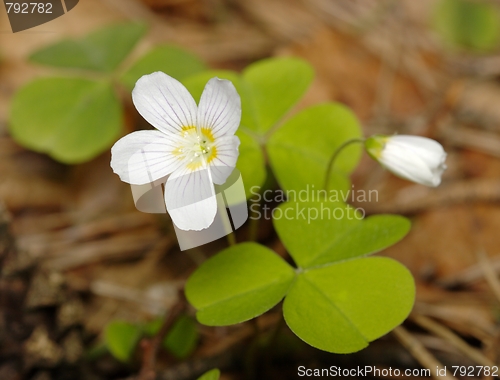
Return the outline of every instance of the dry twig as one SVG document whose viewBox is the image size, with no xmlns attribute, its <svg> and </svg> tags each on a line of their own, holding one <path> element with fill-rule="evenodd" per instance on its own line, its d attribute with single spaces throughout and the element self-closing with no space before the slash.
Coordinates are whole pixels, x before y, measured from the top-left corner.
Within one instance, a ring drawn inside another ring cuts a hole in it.
<svg viewBox="0 0 500 380">
<path fill-rule="evenodd" d="M 135 234 L 128 234 L 125 236 L 119 236 L 103 240 L 88 242 L 90 243 L 79 243 L 67 249 L 56 256 L 47 258 L 43 263 L 44 267 L 61 271 L 67 270 L 92 263 L 112 259 L 126 259 L 137 257 L 143 255 L 144 251 L 152 247 L 158 240 L 159 235 L 157 231 L 140 231 Z"/>
<path fill-rule="evenodd" d="M 436 189 L 431 189 L 416 185 L 404 189 L 400 191 L 393 201 L 377 204 L 362 204 L 367 214 L 386 213 L 413 214 L 429 209 L 452 204 L 479 202 L 496 202 L 500 200 L 500 183 L 499 179 L 482 178 L 469 180 L 458 181 L 440 187 Z"/>
<path fill-rule="evenodd" d="M 421 302 L 416 302 L 414 310 L 420 314 L 433 317 L 441 320 L 449 326 L 463 335 L 472 336 L 482 341 L 488 341 L 497 331 L 494 321 L 490 320 L 489 311 L 479 310 L 470 304 L 464 304 L 461 301 L 460 305 L 448 305 L 442 302 L 438 304 L 429 304 Z"/>
<path fill-rule="evenodd" d="M 469 149 L 490 155 L 494 157 L 500 157 L 500 137 L 497 133 L 478 130 L 478 129 L 461 126 L 450 125 L 441 129 L 440 134 L 440 138 L 453 145 Z"/>
<path fill-rule="evenodd" d="M 484 278 L 485 274 L 481 264 L 478 263 L 458 273 L 443 277 L 437 280 L 436 284 L 445 288 L 453 288 L 461 286 L 467 286 Z M 500 271 L 500 257 L 496 257 L 489 260 L 489 266 L 492 271 L 496 272 Z"/>
<path fill-rule="evenodd" d="M 400 342 L 415 358 L 421 365 L 430 370 L 433 377 L 437 380 L 452 380 L 457 378 L 448 375 L 442 376 L 439 375 L 439 370 L 443 370 L 445 368 L 417 339 L 402 326 L 398 326 L 393 331 L 393 333 Z"/>
<path fill-rule="evenodd" d="M 138 377 L 138 380 L 154 380 L 156 377 L 156 371 L 155 369 L 158 352 L 163 341 L 166 335 L 173 325 L 179 315 L 183 312 L 186 307 L 186 302 L 183 296 L 181 294 L 177 303 L 172 308 L 167 315 L 158 333 L 151 339 L 143 339 L 140 344 L 143 350 L 143 362 L 141 370 Z"/>
<path fill-rule="evenodd" d="M 489 258 L 485 252 L 481 250 L 477 253 L 479 263 L 483 271 L 485 279 L 492 290 L 498 301 L 500 302 L 500 282 L 495 272 L 490 263 Z"/>
<path fill-rule="evenodd" d="M 473 348 L 451 330 L 439 323 L 423 315 L 413 314 L 410 318 L 419 325 L 429 331 L 444 339 L 453 345 L 460 351 L 475 362 L 484 366 L 494 366 L 495 364 L 483 354 L 480 350 Z"/>
</svg>

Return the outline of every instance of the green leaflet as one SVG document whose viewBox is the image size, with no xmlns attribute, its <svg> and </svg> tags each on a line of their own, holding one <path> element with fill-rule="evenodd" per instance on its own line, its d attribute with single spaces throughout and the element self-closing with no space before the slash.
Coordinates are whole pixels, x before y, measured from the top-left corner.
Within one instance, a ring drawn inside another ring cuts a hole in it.
<svg viewBox="0 0 500 380">
<path fill-rule="evenodd" d="M 36 151 L 46 153 L 58 160 L 65 163 L 78 163 L 87 161 L 111 146 L 118 136 L 122 125 L 122 107 L 110 83 L 106 81 L 96 81 L 79 78 L 49 77 L 34 80 L 19 90 L 13 98 L 10 116 L 10 130 L 13 137 L 19 144 Z"/>
<path fill-rule="evenodd" d="M 233 324 L 245 321 L 260 315 L 274 306 L 281 300 L 286 293 L 294 277 L 294 271 L 288 264 L 266 247 L 253 243 L 244 243 L 227 249 L 208 260 L 193 273 L 186 285 L 186 296 L 191 304 L 197 309 L 197 318 L 203 324 L 216 326 Z"/>
<path fill-rule="evenodd" d="M 137 43 L 147 30 L 147 26 L 142 23 L 120 23 L 104 27 L 91 33 L 80 39 L 70 39 L 64 40 L 43 48 L 33 53 L 29 58 L 32 62 L 55 67 L 81 69 L 108 73 L 117 68 L 132 50 Z"/>
</svg>

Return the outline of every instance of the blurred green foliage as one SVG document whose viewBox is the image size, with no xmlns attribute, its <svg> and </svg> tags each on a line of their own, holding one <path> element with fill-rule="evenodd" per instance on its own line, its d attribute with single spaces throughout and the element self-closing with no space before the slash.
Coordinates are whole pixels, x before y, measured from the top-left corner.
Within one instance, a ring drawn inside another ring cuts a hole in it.
<svg viewBox="0 0 500 380">
<path fill-rule="evenodd" d="M 347 140 L 361 138 L 361 128 L 356 117 L 350 109 L 338 103 L 327 103 L 320 105 L 309 107 L 285 122 L 283 126 L 270 137 L 267 146 L 271 165 L 278 181 L 283 189 L 299 191 L 308 188 L 321 189 L 325 180 L 328 163 L 334 151 Z M 334 189 L 346 191 L 351 187 L 348 175 L 358 164 L 361 154 L 360 144 L 347 147 L 337 159 L 330 178 L 329 189 Z"/>
<path fill-rule="evenodd" d="M 131 23 L 122 23 L 105 27 L 80 39 L 67 39 L 36 51 L 29 57 L 32 62 L 56 68 L 61 74 L 33 80 L 20 89 L 13 98 L 10 112 L 9 123 L 11 134 L 18 143 L 32 150 L 48 154 L 60 162 L 74 164 L 90 160 L 109 148 L 119 136 L 124 123 L 123 106 L 118 94 L 120 85 L 130 91 L 140 76 L 156 71 L 163 71 L 178 79 L 207 69 L 205 64 L 195 56 L 177 47 L 165 45 L 156 47 L 127 67 L 126 59 L 148 28 L 143 24 Z"/>
<path fill-rule="evenodd" d="M 145 324 L 134 324 L 129 322 L 117 320 L 111 322 L 106 326 L 104 334 L 104 342 L 105 346 L 114 357 L 119 360 L 125 362 L 130 360 L 140 339 L 144 337 L 151 337 L 157 334 L 161 328 L 164 319 L 159 318 L 151 321 Z M 174 323 L 170 329 L 162 342 L 162 347 L 178 358 L 184 358 L 190 355 L 195 348 L 198 338 L 198 333 L 195 320 L 182 314 Z"/>
<path fill-rule="evenodd" d="M 217 369 L 213 369 L 207 372 L 199 378 L 197 379 L 200 380 L 219 380 L 220 376 L 220 371 Z"/>
<path fill-rule="evenodd" d="M 16 95 L 12 103 L 10 131 L 13 138 L 22 145 L 33 150 L 50 153 L 53 158 L 62 162 L 70 163 L 83 162 L 107 149 L 119 134 L 123 123 L 122 107 L 109 81 L 100 81 L 81 78 L 51 77 L 36 79 L 24 86 Z"/>
<path fill-rule="evenodd" d="M 141 336 L 141 329 L 137 326 L 128 322 L 122 321 L 113 321 L 106 326 L 104 333 L 104 339 L 106 346 L 111 354 L 117 359 L 124 362 L 128 361 L 132 355 Z"/>
<path fill-rule="evenodd" d="M 446 43 L 455 48 L 465 49 L 474 52 L 487 52 L 497 48 L 500 38 L 500 14 L 497 5 L 483 1 L 469 0 L 440 0 L 436 5 L 433 16 L 433 23 L 435 28 Z"/>
<path fill-rule="evenodd" d="M 198 338 L 196 323 L 193 319 L 187 316 L 181 316 L 174 324 L 163 341 L 163 347 L 180 359 L 189 356 L 194 349 L 195 349 Z"/>
<path fill-rule="evenodd" d="M 32 53 L 30 59 L 32 62 L 49 66 L 63 68 L 74 68 L 109 73 L 116 69 L 127 56 L 136 44 L 147 31 L 146 25 L 141 23 L 126 23 L 109 26 L 103 29 L 93 32 L 81 39 L 68 39 L 61 41 Z"/>
<path fill-rule="evenodd" d="M 158 71 L 162 71 L 177 79 L 182 79 L 199 72 L 206 70 L 205 64 L 198 58 L 194 55 L 189 53 L 182 49 L 171 45 L 162 45 L 152 49 L 142 57 L 137 60 L 120 78 L 121 82 L 129 89 L 133 89 L 138 79 L 143 75 Z"/>
</svg>

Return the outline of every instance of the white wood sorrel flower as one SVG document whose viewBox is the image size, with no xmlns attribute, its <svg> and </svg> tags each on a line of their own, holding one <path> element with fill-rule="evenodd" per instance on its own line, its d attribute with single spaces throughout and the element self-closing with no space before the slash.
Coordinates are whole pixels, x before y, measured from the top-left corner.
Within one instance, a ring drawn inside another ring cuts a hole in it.
<svg viewBox="0 0 500 380">
<path fill-rule="evenodd" d="M 208 227 L 213 223 L 217 210 L 217 201 L 214 186 L 223 184 L 234 169 L 238 156 L 239 139 L 234 135 L 239 125 L 241 117 L 241 100 L 231 81 L 211 78 L 206 85 L 198 105 L 185 87 L 175 79 L 161 72 L 143 76 L 138 80 L 132 93 L 133 102 L 138 111 L 156 130 L 137 131 L 127 135 L 116 142 L 112 148 L 111 168 L 125 182 L 136 185 L 141 185 L 151 183 L 169 175 L 165 185 L 165 199 L 166 207 L 174 223 L 179 229 L 199 231 Z"/>
<path fill-rule="evenodd" d="M 446 154 L 441 144 L 434 140 L 420 136 L 400 135 L 389 136 L 375 135 L 365 140 L 365 147 L 369 155 L 394 174 L 400 177 L 426 186 L 435 187 L 440 184 L 442 174 L 446 167 L 445 162 Z"/>
</svg>

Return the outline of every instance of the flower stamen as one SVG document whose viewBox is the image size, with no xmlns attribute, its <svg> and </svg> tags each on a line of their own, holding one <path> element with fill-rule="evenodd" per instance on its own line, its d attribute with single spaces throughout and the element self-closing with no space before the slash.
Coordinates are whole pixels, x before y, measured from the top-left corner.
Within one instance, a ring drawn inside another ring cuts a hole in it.
<svg viewBox="0 0 500 380">
<path fill-rule="evenodd" d="M 193 171 L 211 162 L 217 156 L 217 152 L 215 144 L 215 139 L 210 129 L 206 128 L 202 128 L 198 131 L 194 126 L 184 126 L 181 131 L 181 138 L 179 142 L 180 146 L 173 151 L 173 154 L 181 160 L 189 161 L 188 168 Z"/>
</svg>

